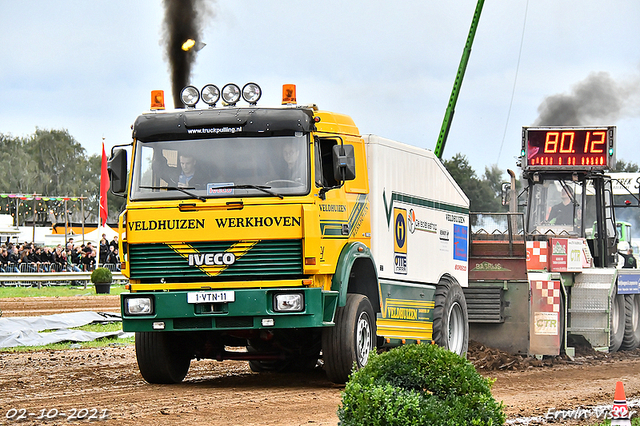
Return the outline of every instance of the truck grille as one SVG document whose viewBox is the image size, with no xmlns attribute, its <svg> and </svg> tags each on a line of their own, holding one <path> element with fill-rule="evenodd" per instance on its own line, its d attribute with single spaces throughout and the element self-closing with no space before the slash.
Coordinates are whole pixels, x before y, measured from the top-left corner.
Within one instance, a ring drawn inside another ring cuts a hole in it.
<svg viewBox="0 0 640 426">
<path fill-rule="evenodd" d="M 163 277 L 166 282 L 211 281 L 250 280 L 299 277 L 302 273 L 302 240 L 267 240 L 266 241 L 202 242 L 187 244 L 170 244 L 162 243 L 129 245 L 130 278 L 150 282 L 156 282 Z M 215 253 L 235 253 L 234 264 L 209 266 L 200 264 L 192 259 L 190 264 L 190 255 L 200 256 Z"/>
</svg>

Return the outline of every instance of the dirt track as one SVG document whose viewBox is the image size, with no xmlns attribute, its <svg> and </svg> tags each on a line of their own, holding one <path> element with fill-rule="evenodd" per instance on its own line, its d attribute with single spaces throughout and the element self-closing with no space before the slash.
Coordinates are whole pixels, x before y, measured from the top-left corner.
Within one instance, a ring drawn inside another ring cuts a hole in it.
<svg viewBox="0 0 640 426">
<path fill-rule="evenodd" d="M 115 295 L 102 295 L 98 296 L 79 296 L 57 297 L 36 297 L 30 298 L 20 297 L 0 299 L 0 309 L 3 317 L 26 316 L 35 316 L 84 311 L 113 312 L 120 312 L 119 296 Z"/>
<path fill-rule="evenodd" d="M 110 418 L 101 424 L 138 425 L 197 424 L 232 425 L 337 425 L 336 411 L 339 405 L 342 388 L 327 381 L 321 370 L 304 375 L 256 374 L 250 372 L 246 363 L 233 361 L 194 361 L 184 384 L 170 386 L 150 385 L 143 381 L 137 369 L 133 346 L 97 349 L 13 354 L 0 353 L 0 424 L 18 424 L 15 420 L 7 420 L 6 415 L 15 413 L 14 419 L 20 415 L 20 409 L 26 410 L 27 420 L 19 424 L 43 424 L 36 417 L 43 413 L 66 413 L 45 424 L 69 424 L 66 418 L 74 412 L 85 417 L 94 414 L 98 418 L 106 412 Z M 640 357 L 633 354 L 602 359 L 578 358 L 577 362 L 546 367 L 529 367 L 522 371 L 489 371 L 482 374 L 497 379 L 492 390 L 496 399 L 504 401 L 509 419 L 524 416 L 544 416 L 549 408 L 572 409 L 589 405 L 611 403 L 616 380 L 624 381 L 628 400 L 640 394 Z M 114 296 L 98 296 L 87 298 L 59 298 L 60 310 L 75 309 L 67 299 L 75 299 L 82 309 L 117 311 L 118 298 Z M 56 310 L 54 301 L 38 299 L 30 302 L 0 299 L 0 309 L 15 316 L 22 314 L 16 306 L 23 306 L 24 314 L 41 313 L 41 307 L 49 313 Z M 583 420 L 576 424 L 596 424 L 595 419 L 589 423 Z"/>
</svg>

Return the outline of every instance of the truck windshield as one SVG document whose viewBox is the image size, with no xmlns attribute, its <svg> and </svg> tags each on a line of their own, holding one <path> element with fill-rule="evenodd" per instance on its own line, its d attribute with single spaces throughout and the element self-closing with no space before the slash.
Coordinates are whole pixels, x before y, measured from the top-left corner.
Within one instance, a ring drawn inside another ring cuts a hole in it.
<svg viewBox="0 0 640 426">
<path fill-rule="evenodd" d="M 310 187 L 310 169 L 308 136 L 301 133 L 292 136 L 223 138 L 176 141 L 138 142 L 134 156 L 131 193 L 131 200 L 152 199 L 167 199 L 241 197 L 250 196 L 287 196 L 308 194 Z"/>
<path fill-rule="evenodd" d="M 582 236 L 584 207 L 582 183 L 562 180 L 548 180 L 532 186 L 531 189 L 527 231 L 531 233 Z"/>
</svg>

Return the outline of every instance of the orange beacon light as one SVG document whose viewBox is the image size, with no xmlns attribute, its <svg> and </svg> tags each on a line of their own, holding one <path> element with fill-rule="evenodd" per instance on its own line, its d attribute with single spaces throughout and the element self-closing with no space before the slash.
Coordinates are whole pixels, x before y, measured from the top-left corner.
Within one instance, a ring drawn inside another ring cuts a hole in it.
<svg viewBox="0 0 640 426">
<path fill-rule="evenodd" d="M 165 108 L 164 97 L 164 91 L 162 90 L 152 90 L 151 93 L 151 105 L 150 109 L 153 110 L 164 110 Z"/>
<path fill-rule="evenodd" d="M 294 105 L 297 103 L 296 96 L 296 88 L 295 84 L 284 84 L 283 87 L 282 105 Z"/>
</svg>

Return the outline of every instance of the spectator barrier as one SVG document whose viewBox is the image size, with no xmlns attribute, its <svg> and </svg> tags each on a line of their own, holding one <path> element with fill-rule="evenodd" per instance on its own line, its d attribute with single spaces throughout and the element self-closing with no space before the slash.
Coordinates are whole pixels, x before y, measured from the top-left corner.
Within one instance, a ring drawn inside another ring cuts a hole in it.
<svg viewBox="0 0 640 426">
<path fill-rule="evenodd" d="M 34 286 L 69 285 L 85 285 L 90 283 L 91 272 L 64 272 L 10 272 L 0 273 L 0 286 Z M 115 270 L 115 265 L 113 265 L 112 274 L 114 284 L 122 284 L 128 282 L 127 278 L 120 272 Z M 108 267 L 106 264 L 102 266 Z"/>
</svg>

